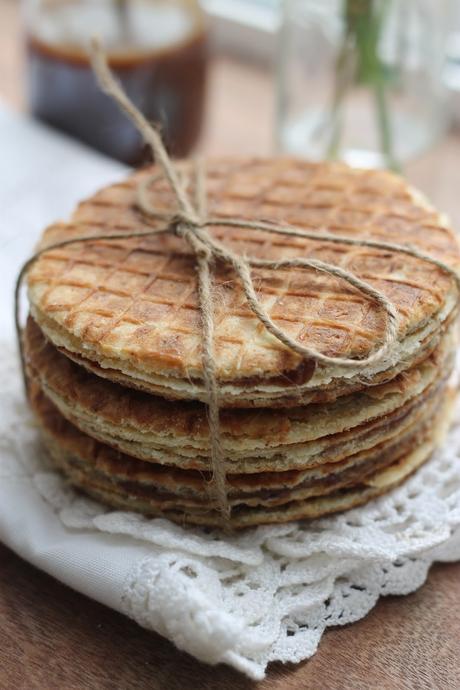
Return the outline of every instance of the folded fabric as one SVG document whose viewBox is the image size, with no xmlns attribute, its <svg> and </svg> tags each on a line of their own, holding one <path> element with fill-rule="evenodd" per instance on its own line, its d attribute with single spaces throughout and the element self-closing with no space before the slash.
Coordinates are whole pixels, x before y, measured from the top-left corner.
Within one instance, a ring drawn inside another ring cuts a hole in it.
<svg viewBox="0 0 460 690">
<path fill-rule="evenodd" d="M 0 539 L 25 559 L 80 592 L 135 619 L 141 625 L 169 638 L 175 645 L 209 664 L 228 663 L 254 679 L 261 679 L 270 660 L 297 662 L 314 654 L 325 627 L 353 622 L 366 614 L 383 594 L 407 594 L 421 585 L 432 562 L 460 560 L 460 483 L 458 479 L 458 455 L 460 451 L 460 426 L 451 429 L 445 448 L 402 487 L 366 506 L 328 519 L 247 530 L 237 536 L 227 537 L 216 531 L 180 527 L 163 519 L 147 519 L 133 513 L 113 511 L 82 496 L 71 489 L 57 473 L 48 470 L 35 427 L 24 399 L 13 347 L 4 344 L 0 372 L 3 385 L 0 430 Z"/>
</svg>

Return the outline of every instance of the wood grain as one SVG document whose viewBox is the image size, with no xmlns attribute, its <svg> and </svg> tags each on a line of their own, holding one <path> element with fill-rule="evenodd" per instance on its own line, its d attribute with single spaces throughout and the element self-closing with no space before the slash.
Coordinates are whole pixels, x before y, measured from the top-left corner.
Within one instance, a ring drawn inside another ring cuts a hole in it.
<svg viewBox="0 0 460 690">
<path fill-rule="evenodd" d="M 178 651 L 167 641 L 142 629 L 126 618 L 68 589 L 24 562 L 0 545 L 0 690 L 199 690 L 249 690 L 256 685 L 229 668 L 222 666 L 211 668 Z M 415 594 L 404 597 L 383 599 L 365 619 L 350 626 L 328 631 L 323 638 L 320 649 L 312 659 L 297 666 L 272 664 L 266 680 L 257 685 L 258 690 L 456 690 L 460 687 L 459 643 L 460 597 L 460 565 L 435 566 L 426 585 Z"/>
<path fill-rule="evenodd" d="M 0 545 L 0 690 L 249 690 L 256 686 L 227 667 L 210 668 L 179 652 L 167 641 L 142 629 L 124 617 L 68 589 L 23 561 Z M 351 626 L 326 632 L 317 655 L 309 661 L 296 666 L 271 665 L 267 679 L 256 687 L 261 690 L 460 690 L 460 565 L 444 565 L 433 568 L 426 586 L 408 597 L 383 599 L 365 619 Z M 201 147 L 208 154 L 246 153 L 263 155 L 271 152 L 273 104 L 270 77 L 256 68 L 221 57 L 212 64 L 207 121 Z M 408 169 L 409 176 L 460 226 L 460 206 L 456 182 L 460 145 L 458 137 L 450 136 L 434 151 Z M 0 0 L 0 96 L 18 109 L 24 108 L 23 68 L 17 0 Z"/>
</svg>

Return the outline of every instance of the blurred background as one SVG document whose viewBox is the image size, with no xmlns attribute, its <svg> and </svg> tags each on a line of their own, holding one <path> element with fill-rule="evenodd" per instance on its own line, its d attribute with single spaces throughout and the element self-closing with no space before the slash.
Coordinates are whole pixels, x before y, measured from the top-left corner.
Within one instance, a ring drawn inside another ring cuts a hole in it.
<svg viewBox="0 0 460 690">
<path fill-rule="evenodd" d="M 197 150 L 208 155 L 230 154 L 267 155 L 276 152 L 316 159 L 342 159 L 354 165 L 402 170 L 460 221 L 453 188 L 460 145 L 460 0 L 201 0 L 0 0 L 0 106 L 28 113 L 45 124 L 120 162 L 136 166 L 146 164 L 149 157 L 137 135 L 109 100 L 97 90 L 85 53 L 91 36 L 97 34 L 104 43 L 111 64 L 133 101 L 160 127 L 171 154 L 184 157 Z"/>
</svg>

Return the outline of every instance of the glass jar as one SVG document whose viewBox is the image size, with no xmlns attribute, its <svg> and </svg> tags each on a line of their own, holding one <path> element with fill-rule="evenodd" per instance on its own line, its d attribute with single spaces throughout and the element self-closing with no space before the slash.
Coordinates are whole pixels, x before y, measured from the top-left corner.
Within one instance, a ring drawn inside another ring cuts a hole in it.
<svg viewBox="0 0 460 690">
<path fill-rule="evenodd" d="M 284 0 L 282 25 L 280 30 L 277 90 L 277 143 L 280 151 L 315 159 L 342 159 L 356 166 L 399 168 L 402 162 L 418 154 L 431 145 L 446 126 L 448 111 L 446 104 L 447 91 L 442 80 L 445 45 L 456 0 Z"/>
<path fill-rule="evenodd" d="M 149 157 L 139 135 L 114 103 L 98 89 L 89 64 L 87 49 L 91 37 L 98 36 L 104 45 L 110 65 L 122 83 L 129 96 L 148 118 L 159 125 L 168 148 L 173 155 L 181 157 L 189 153 L 199 136 L 203 115 L 207 57 L 207 29 L 205 19 L 197 0 L 26 0 L 25 9 L 28 76 L 28 94 L 31 113 L 39 119 L 75 137 L 106 154 L 132 165 L 142 164 Z"/>
</svg>

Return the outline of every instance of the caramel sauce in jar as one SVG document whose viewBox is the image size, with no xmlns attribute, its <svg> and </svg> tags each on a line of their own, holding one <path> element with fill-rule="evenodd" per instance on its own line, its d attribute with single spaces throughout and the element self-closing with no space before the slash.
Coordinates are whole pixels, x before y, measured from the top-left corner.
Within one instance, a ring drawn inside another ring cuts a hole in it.
<svg viewBox="0 0 460 690">
<path fill-rule="evenodd" d="M 172 155 L 178 157 L 188 156 L 199 136 L 203 117 L 207 64 L 207 25 L 197 4 L 188 0 L 177 1 L 159 0 L 43 0 L 27 18 L 28 87 L 30 110 L 40 120 L 127 164 L 136 166 L 147 162 L 150 155 L 134 127 L 111 99 L 99 90 L 88 60 L 87 47 L 92 36 L 99 36 L 107 53 L 110 65 L 130 98 L 149 120 L 159 126 L 166 145 Z"/>
</svg>

